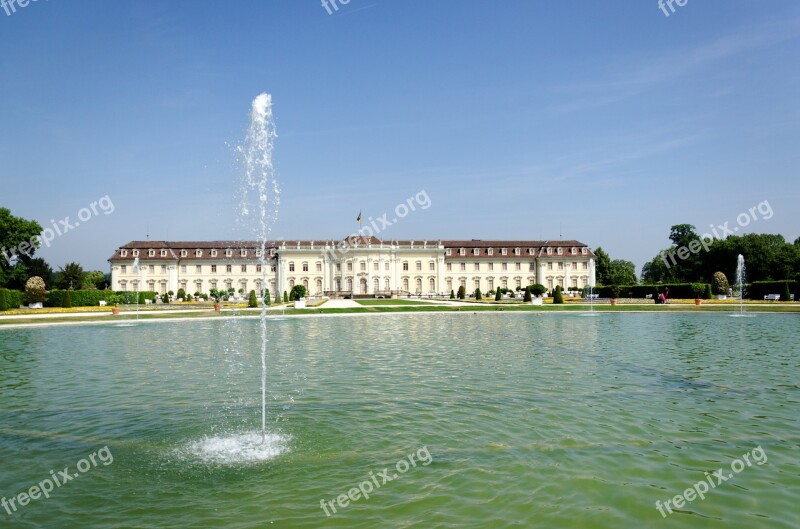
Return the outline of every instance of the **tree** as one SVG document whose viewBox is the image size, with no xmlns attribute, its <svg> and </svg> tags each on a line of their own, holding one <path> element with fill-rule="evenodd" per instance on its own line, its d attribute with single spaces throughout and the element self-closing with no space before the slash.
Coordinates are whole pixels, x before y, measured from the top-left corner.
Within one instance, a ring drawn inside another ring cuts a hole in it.
<svg viewBox="0 0 800 529">
<path fill-rule="evenodd" d="M 26 283 L 25 289 L 27 301 L 29 303 L 44 303 L 45 299 L 45 282 L 41 277 L 33 276 L 28 279 Z"/>
<path fill-rule="evenodd" d="M 264 290 L 264 303 L 267 307 L 268 306 L 272 303 L 271 302 L 270 292 L 268 288 Z"/>
<path fill-rule="evenodd" d="M 454 290 L 451 289 L 450 298 L 451 300 L 456 298 Z"/>
<path fill-rule="evenodd" d="M 561 285 L 557 285 L 554 292 L 553 299 L 553 303 L 556 304 L 563 304 L 564 302 Z"/>
<path fill-rule="evenodd" d="M 43 228 L 36 222 L 13 216 L 8 208 L 0 208 L 0 252 L 0 286 L 6 286 L 14 288 L 22 288 L 29 276 L 25 274 L 25 268 L 29 263 L 40 243 L 38 237 Z"/>
<path fill-rule="evenodd" d="M 663 250 L 649 262 L 644 265 L 642 269 L 641 280 L 642 284 L 652 284 L 677 282 L 674 276 L 674 272 L 672 267 L 666 264 L 670 262 L 667 250 Z"/>
<path fill-rule="evenodd" d="M 526 302 L 532 302 L 532 297 L 530 288 L 529 286 L 525 288 L 525 292 L 523 301 Z"/>
<path fill-rule="evenodd" d="M 255 291 L 256 290 L 251 290 L 249 294 L 248 305 L 249 308 L 256 308 L 258 305 L 257 297 Z"/>
<path fill-rule="evenodd" d="M 465 299 L 466 295 L 464 286 L 459 286 L 457 294 L 457 298 L 463 300 Z"/>
<path fill-rule="evenodd" d="M 502 293 L 500 288 L 497 288 L 496 290 L 495 297 L 495 301 L 500 301 L 502 298 Z"/>
<path fill-rule="evenodd" d="M 283 301 L 284 303 L 288 303 L 289 301 L 288 292 L 284 290 L 283 297 Z"/>
<path fill-rule="evenodd" d="M 106 285 L 105 276 L 104 272 L 98 271 L 90 271 L 84 273 L 82 284 L 80 285 L 80 289 L 91 290 L 100 290 L 104 289 Z"/>
<path fill-rule="evenodd" d="M 72 308 L 71 295 L 70 291 L 66 289 L 63 293 L 62 300 L 62 308 Z"/>
<path fill-rule="evenodd" d="M 186 298 L 186 294 L 185 289 L 181 288 L 178 289 L 177 298 L 180 299 L 184 299 Z"/>
<path fill-rule="evenodd" d="M 296 284 L 291 290 L 288 298 L 292 301 L 304 299 L 306 295 L 306 290 L 305 286 L 301 284 Z"/>
<path fill-rule="evenodd" d="M 42 258 L 33 258 L 26 266 L 26 270 L 28 274 L 28 277 L 38 276 L 44 281 L 46 289 L 49 289 L 53 283 L 53 271 L 49 264 Z"/>
<path fill-rule="evenodd" d="M 617 259 L 612 261 L 611 262 L 610 270 L 606 278 L 611 284 L 628 285 L 632 285 L 637 283 L 635 271 L 635 264 L 629 261 Z"/>
<path fill-rule="evenodd" d="M 82 267 L 78 264 L 74 262 L 70 262 L 57 272 L 54 283 L 57 288 L 65 290 L 74 289 L 80 289 L 83 284 L 83 280 L 85 274 Z"/>
<path fill-rule="evenodd" d="M 602 285 L 609 284 L 608 280 L 608 276 L 611 270 L 611 260 L 609 255 L 600 246 L 594 251 L 595 257 L 595 270 L 596 282 Z"/>
<path fill-rule="evenodd" d="M 476 300 L 482 300 L 482 293 L 480 289 L 481 288 L 477 288 L 474 294 Z"/>
</svg>

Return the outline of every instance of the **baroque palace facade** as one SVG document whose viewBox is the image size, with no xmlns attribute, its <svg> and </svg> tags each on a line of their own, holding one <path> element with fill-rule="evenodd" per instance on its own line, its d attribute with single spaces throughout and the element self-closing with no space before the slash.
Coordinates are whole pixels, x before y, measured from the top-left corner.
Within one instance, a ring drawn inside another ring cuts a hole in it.
<svg viewBox="0 0 800 529">
<path fill-rule="evenodd" d="M 263 269 L 260 244 L 253 241 L 133 241 L 119 248 L 110 259 L 112 289 L 122 291 L 148 290 L 165 293 L 183 288 L 188 293 L 208 293 L 212 288 L 259 292 L 266 272 L 266 286 L 274 296 L 302 283 L 310 295 L 367 296 L 410 294 L 446 295 L 463 285 L 469 294 L 479 287 L 483 293 L 498 288 L 515 289 L 539 282 L 551 290 L 557 285 L 567 288 L 595 285 L 594 254 L 587 246 L 577 241 L 430 240 L 383 241 L 375 237 L 352 236 L 341 241 L 310 240 L 278 241 L 266 246 Z"/>
</svg>

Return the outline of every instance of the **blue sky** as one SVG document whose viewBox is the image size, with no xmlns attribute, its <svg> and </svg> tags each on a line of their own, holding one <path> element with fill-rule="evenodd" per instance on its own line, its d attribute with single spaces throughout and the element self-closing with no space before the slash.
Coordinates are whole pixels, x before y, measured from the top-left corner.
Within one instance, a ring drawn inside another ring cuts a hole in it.
<svg viewBox="0 0 800 529">
<path fill-rule="evenodd" d="M 386 239 L 490 238 L 529 239 L 577 239 L 640 266 L 667 245 L 670 225 L 691 222 L 701 230 L 735 220 L 739 214 L 767 199 L 775 215 L 753 222 L 740 232 L 780 233 L 792 241 L 800 234 L 798 166 L 800 161 L 800 5 L 793 1 L 690 1 L 666 17 L 655 0 L 614 2 L 350 0 L 331 15 L 315 0 L 245 2 L 38 0 L 8 15 L 0 8 L 0 206 L 47 226 L 109 195 L 115 212 L 94 217 L 37 252 L 57 267 L 75 259 L 87 268 L 106 270 L 114 248 L 135 239 L 174 240 L 247 238 L 237 221 L 236 198 L 240 175 L 232 148 L 244 138 L 250 102 L 261 91 L 272 93 L 278 133 L 274 156 L 283 197 L 274 237 L 314 239 L 341 238 L 356 230 L 356 214 L 378 217 L 425 189 L 432 207 L 416 211 L 379 234 Z"/>
</svg>

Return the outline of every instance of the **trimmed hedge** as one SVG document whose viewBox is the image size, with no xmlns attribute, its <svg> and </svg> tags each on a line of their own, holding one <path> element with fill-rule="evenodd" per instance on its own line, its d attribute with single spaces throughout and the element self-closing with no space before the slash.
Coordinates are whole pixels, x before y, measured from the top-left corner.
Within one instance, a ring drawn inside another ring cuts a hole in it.
<svg viewBox="0 0 800 529">
<path fill-rule="evenodd" d="M 20 291 L 4 289 L 5 288 L 0 288 L 0 311 L 11 310 L 17 309 L 24 304 L 24 293 Z"/>
<path fill-rule="evenodd" d="M 115 293 L 110 290 L 71 290 L 70 293 L 70 299 L 73 307 L 98 306 L 100 300 L 108 301 L 110 296 Z M 52 307 L 62 307 L 65 290 L 52 290 L 48 292 L 45 306 Z M 128 291 L 124 292 L 115 292 L 120 297 L 118 303 L 121 304 L 136 304 L 136 292 Z M 154 292 L 139 292 L 139 304 L 145 304 L 145 299 L 155 300 L 157 294 Z"/>
<path fill-rule="evenodd" d="M 692 283 L 682 283 L 678 284 L 640 285 L 619 286 L 620 290 L 619 298 L 646 298 L 646 296 L 651 294 L 654 298 L 666 288 L 669 288 L 669 297 L 680 299 L 694 299 L 695 295 Z M 611 290 L 613 286 L 598 286 L 593 289 L 593 293 L 602 298 L 612 298 Z"/>
<path fill-rule="evenodd" d="M 746 286 L 745 291 L 748 298 L 754 300 L 763 300 L 765 295 L 774 294 L 782 294 L 784 290 L 784 283 L 788 287 L 789 291 L 795 295 L 795 301 L 800 301 L 800 284 L 796 281 L 756 281 Z"/>
</svg>

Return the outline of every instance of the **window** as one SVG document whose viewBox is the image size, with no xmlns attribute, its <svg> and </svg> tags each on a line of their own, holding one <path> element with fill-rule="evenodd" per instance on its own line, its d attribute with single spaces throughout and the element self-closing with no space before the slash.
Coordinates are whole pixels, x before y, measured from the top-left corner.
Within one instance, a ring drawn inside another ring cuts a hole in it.
<svg viewBox="0 0 800 529">
<path fill-rule="evenodd" d="M 321 262 L 317 262 L 316 265 L 316 271 L 318 272 L 322 272 L 322 264 Z"/>
<path fill-rule="evenodd" d="M 336 267 L 335 267 L 337 272 L 341 272 L 341 263 L 336 263 Z"/>
<path fill-rule="evenodd" d="M 531 262 L 530 264 L 529 262 L 529 272 L 531 272 L 535 271 L 535 263 Z"/>
<path fill-rule="evenodd" d="M 474 286 L 475 290 L 479 289 L 480 287 L 480 279 L 475 279 L 474 282 Z"/>
<path fill-rule="evenodd" d="M 225 252 L 226 257 L 232 257 L 232 250 L 228 249 Z"/>
<path fill-rule="evenodd" d="M 459 255 L 464 256 L 465 254 L 465 250 L 464 248 L 460 248 L 459 251 Z"/>
<path fill-rule="evenodd" d="M 127 250 L 121 250 L 120 253 L 121 257 L 126 257 L 127 255 Z"/>
<path fill-rule="evenodd" d="M 373 269 L 375 272 L 379 272 L 380 268 L 380 263 L 377 261 L 376 260 L 373 264 Z M 377 288 L 376 289 L 377 291 Z"/>
<path fill-rule="evenodd" d="M 574 246 L 572 249 L 571 247 L 571 253 L 572 255 L 576 255 L 577 254 L 577 250 Z"/>
<path fill-rule="evenodd" d="M 228 264 L 227 266 L 226 264 L 226 273 L 231 273 L 232 271 L 232 265 Z"/>
<path fill-rule="evenodd" d="M 563 248 L 559 247 L 557 250 L 558 255 L 563 255 Z"/>
<path fill-rule="evenodd" d="M 553 270 L 553 263 L 551 262 L 549 262 L 547 263 L 548 267 L 547 265 L 548 270 Z"/>
<path fill-rule="evenodd" d="M 493 278 L 489 278 L 487 282 L 488 290 L 494 290 L 494 280 Z"/>
<path fill-rule="evenodd" d="M 187 257 L 188 253 L 187 250 L 181 250 L 180 254 L 182 258 L 183 257 Z"/>
<path fill-rule="evenodd" d="M 507 256 L 507 250 L 506 248 L 502 248 L 501 251 L 501 255 L 505 256 L 506 254 Z"/>
<path fill-rule="evenodd" d="M 139 256 L 139 251 L 137 250 L 133 250 L 132 255 L 135 257 Z"/>
<path fill-rule="evenodd" d="M 309 267 L 308 262 L 303 262 L 302 265 L 302 270 L 303 272 L 307 272 L 309 271 Z"/>
<path fill-rule="evenodd" d="M 474 248 L 473 251 L 473 255 L 477 256 L 480 255 L 480 251 L 479 248 Z"/>
<path fill-rule="evenodd" d="M 453 289 L 452 280 L 453 279 L 450 278 L 446 279 L 446 285 L 448 290 L 452 290 Z"/>
<path fill-rule="evenodd" d="M 584 255 L 587 255 L 588 253 L 588 249 L 584 247 L 584 248 L 581 249 L 581 253 Z"/>
<path fill-rule="evenodd" d="M 402 263 L 402 267 L 403 271 L 408 271 L 409 269 L 409 265 L 407 261 L 405 261 Z"/>
<path fill-rule="evenodd" d="M 578 268 L 578 264 L 577 262 L 573 262 L 572 264 L 572 268 L 573 270 L 577 270 Z"/>
<path fill-rule="evenodd" d="M 529 254 L 532 255 L 534 254 L 534 250 L 533 248 L 529 248 L 528 251 Z"/>
<path fill-rule="evenodd" d="M 516 271 L 520 271 L 521 269 L 521 264 L 520 262 L 516 262 L 515 265 L 515 269 Z"/>
<path fill-rule="evenodd" d="M 211 251 L 211 257 L 216 257 L 217 255 L 217 250 L 213 249 Z"/>
<path fill-rule="evenodd" d="M 385 262 L 385 268 L 384 266 L 385 271 L 389 271 L 390 270 L 390 266 L 389 262 Z M 387 289 L 388 291 L 388 288 Z"/>
<path fill-rule="evenodd" d="M 422 265 L 421 261 L 417 261 L 415 264 L 417 272 L 422 270 Z"/>
<path fill-rule="evenodd" d="M 290 262 L 289 265 L 289 270 L 290 272 L 294 272 L 295 270 L 295 266 L 294 262 Z"/>
<path fill-rule="evenodd" d="M 155 250 L 151 249 L 148 252 L 148 256 L 151 257 L 155 256 Z"/>
<path fill-rule="evenodd" d="M 521 279 L 518 278 L 515 280 L 516 284 L 516 288 L 519 289 L 521 288 Z"/>
<path fill-rule="evenodd" d="M 430 261 L 429 264 L 429 270 L 431 271 L 435 271 L 435 263 L 434 261 Z"/>
<path fill-rule="evenodd" d="M 247 265 L 243 265 L 245 264 L 241 265 L 241 271 L 242 273 L 246 273 L 247 271 Z"/>
<path fill-rule="evenodd" d="M 271 268 L 271 272 L 275 273 L 277 270 L 277 265 L 272 264 L 270 268 Z"/>
<path fill-rule="evenodd" d="M 367 263 L 365 261 L 361 261 L 360 264 L 360 271 L 365 272 L 367 267 L 366 268 Z"/>
<path fill-rule="evenodd" d="M 149 273 L 154 274 L 155 272 L 155 265 L 149 265 L 148 269 Z"/>
<path fill-rule="evenodd" d="M 489 271 L 493 271 L 493 263 L 488 263 L 488 269 Z"/>
<path fill-rule="evenodd" d="M 216 273 L 217 269 L 217 265 L 211 265 L 211 273 Z"/>
<path fill-rule="evenodd" d="M 488 248 L 487 251 L 487 255 L 493 255 L 493 248 Z"/>
<path fill-rule="evenodd" d="M 461 271 L 465 271 L 466 269 L 466 263 L 462 263 L 464 262 L 460 263 L 460 269 Z"/>
<path fill-rule="evenodd" d="M 501 267 L 502 271 L 507 271 L 508 269 L 508 263 L 504 262 L 503 262 Z"/>
<path fill-rule="evenodd" d="M 474 263 L 474 270 L 476 271 L 480 271 L 480 263 Z"/>
<path fill-rule="evenodd" d="M 202 255 L 202 250 L 197 249 L 195 252 L 195 256 L 197 257 L 201 257 Z"/>
<path fill-rule="evenodd" d="M 167 266 L 165 265 L 161 265 L 161 273 L 164 274 L 167 272 Z"/>
<path fill-rule="evenodd" d="M 552 255 L 553 251 L 552 253 L 552 247 L 548 247 L 547 249 L 547 253 L 548 255 Z"/>
<path fill-rule="evenodd" d="M 353 270 L 353 264 L 352 262 L 348 262 L 347 265 L 347 270 L 348 272 L 352 272 Z M 352 286 L 348 289 L 351 290 L 352 290 Z"/>
<path fill-rule="evenodd" d="M 446 270 L 448 271 L 452 271 L 452 263 L 448 263 L 450 262 L 446 263 Z"/>
<path fill-rule="evenodd" d="M 587 270 L 588 268 L 588 263 L 586 262 L 584 262 L 582 263 L 583 267 L 582 265 L 583 270 Z"/>
<path fill-rule="evenodd" d="M 247 251 L 246 249 L 242 249 L 240 252 L 241 257 L 246 257 L 247 255 Z"/>
<path fill-rule="evenodd" d="M 121 268 L 121 273 L 123 274 L 127 273 L 127 266 L 125 265 L 121 265 L 120 270 Z"/>
<path fill-rule="evenodd" d="M 256 267 L 256 271 L 257 273 L 261 273 L 262 271 L 262 266 L 261 264 L 257 264 Z"/>
<path fill-rule="evenodd" d="M 434 279 L 430 279 L 429 282 L 429 292 L 434 292 L 436 291 L 435 286 L 435 281 Z"/>
<path fill-rule="evenodd" d="M 202 270 L 202 266 L 200 265 L 196 265 L 196 273 L 199 274 L 200 274 Z"/>
<path fill-rule="evenodd" d="M 446 250 L 446 254 L 447 256 L 451 256 L 452 254 L 452 250 L 451 248 L 447 248 Z"/>
<path fill-rule="evenodd" d="M 520 255 L 520 248 L 515 248 L 514 250 L 514 254 L 516 255 Z"/>
<path fill-rule="evenodd" d="M 563 265 L 564 263 L 563 262 L 559 262 L 558 264 L 558 268 L 559 270 L 563 270 L 564 266 Z"/>
</svg>

